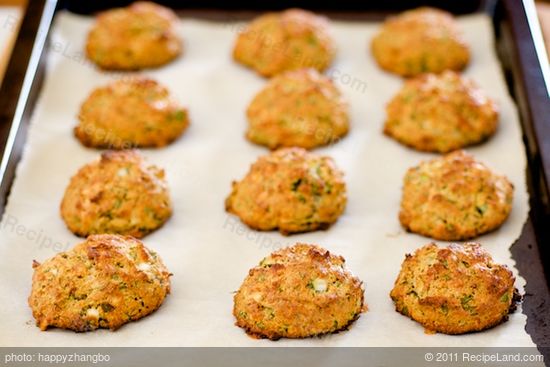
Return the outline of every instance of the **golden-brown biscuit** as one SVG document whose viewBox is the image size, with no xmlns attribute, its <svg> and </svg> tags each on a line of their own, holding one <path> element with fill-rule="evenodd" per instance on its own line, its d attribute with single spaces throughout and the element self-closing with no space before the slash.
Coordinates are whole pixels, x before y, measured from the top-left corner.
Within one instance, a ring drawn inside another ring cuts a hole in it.
<svg viewBox="0 0 550 367">
<path fill-rule="evenodd" d="M 422 7 L 417 9 L 406 11 L 394 17 L 389 18 L 383 25 L 379 33 L 372 39 L 371 48 L 374 56 L 379 65 L 386 70 L 407 77 L 414 76 L 425 72 L 439 73 L 445 70 L 463 70 L 468 63 L 470 57 L 469 48 L 465 43 L 452 15 L 445 11 L 427 7 Z"/>
<path fill-rule="evenodd" d="M 322 72 L 329 67 L 333 59 L 335 52 L 334 43 L 328 31 L 328 22 L 326 18 L 301 9 L 291 9 L 278 13 L 267 13 L 255 19 L 239 34 L 234 47 L 233 56 L 236 61 L 257 71 L 260 75 L 268 77 L 284 71 L 305 68 L 314 68 Z"/>
<path fill-rule="evenodd" d="M 296 146 L 308 149 L 336 142 L 347 133 L 349 128 L 348 105 L 337 88 L 330 79 L 320 74 L 314 69 L 301 69 L 280 74 L 270 80 L 265 88 L 254 97 L 247 110 L 247 114 L 249 125 L 246 136 L 250 141 L 266 146 L 271 149 Z"/>
<path fill-rule="evenodd" d="M 93 234 L 112 233 L 116 234 L 129 235 L 140 238 L 162 226 L 171 215 L 172 211 L 170 198 L 163 170 L 153 166 L 147 166 L 141 156 L 135 151 L 109 151 L 102 154 L 100 160 L 86 165 L 79 170 L 72 178 L 65 192 L 61 205 L 61 215 L 67 226 L 76 235 L 84 237 Z"/>
<path fill-rule="evenodd" d="M 490 255 L 478 243 L 453 244 L 445 248 L 439 248 L 436 244 L 432 243 L 418 249 L 412 256 L 407 254 L 390 295 L 395 304 L 397 311 L 423 325 L 427 331 L 451 334 L 460 334 L 483 330 L 500 324 L 515 307 L 515 299 L 514 276 L 506 266 L 494 263 Z"/>
<path fill-rule="evenodd" d="M 179 56 L 182 51 L 182 42 L 175 29 L 177 18 L 173 11 L 165 7 L 149 2 L 136 2 L 125 8 L 117 8 L 106 11 L 99 14 L 93 27 L 89 33 L 86 46 L 87 57 L 100 67 L 109 70 L 135 70 L 158 67 L 167 63 Z"/>
<path fill-rule="evenodd" d="M 238 182 L 233 182 L 231 195 L 226 199 L 226 210 L 240 217 L 243 222 L 253 229 L 268 231 L 278 229 L 281 233 L 286 234 L 310 231 L 327 228 L 330 224 L 334 223 L 343 212 L 347 201 L 346 188 L 343 178 L 343 174 L 335 165 L 330 157 L 316 155 L 300 148 L 283 148 L 264 156 L 260 157 L 251 167 L 249 172 L 244 179 Z"/>
<path fill-rule="evenodd" d="M 406 81 L 403 87 L 386 107 L 387 116 L 384 128 L 384 133 L 402 143 L 421 151 L 438 152 L 445 153 L 484 141 L 494 134 L 498 126 L 498 109 L 495 102 L 486 96 L 473 81 L 467 79 L 452 71 L 446 71 L 439 75 L 427 74 Z"/>
<path fill-rule="evenodd" d="M 33 264 L 34 271 L 31 294 L 28 300 L 38 327 L 42 330 L 52 327 L 73 330 L 79 332 L 89 331 L 101 328 L 117 329 L 126 323 L 145 317 L 159 308 L 170 291 L 170 274 L 156 253 L 146 248 L 141 241 L 134 238 L 116 235 L 93 235 L 67 252 L 63 252 L 40 264 L 36 260 Z"/>
<path fill-rule="evenodd" d="M 511 210 L 513 198 L 513 186 L 505 176 L 498 175 L 463 151 L 457 151 L 421 164 L 408 170 L 404 182 L 399 220 L 406 229 L 415 233 L 441 240 L 463 240 L 470 239 L 498 228 L 507 218 Z"/>
<path fill-rule="evenodd" d="M 302 338 L 336 332 L 346 329 L 365 309 L 362 282 L 344 267 L 345 260 L 316 245 L 298 244 L 277 251 L 262 260 L 259 265 L 252 269 L 235 295 L 233 313 L 237 320 L 236 325 L 246 330 L 250 335 L 275 340 L 281 338 Z"/>
<path fill-rule="evenodd" d="M 126 149 L 138 147 L 162 147 L 176 140 L 185 130 L 189 124 L 188 112 L 172 99 L 168 90 L 153 80 L 142 77 L 138 78 L 127 78 L 119 80 L 94 90 L 81 106 L 79 116 L 79 125 L 75 127 L 74 134 L 85 146 L 98 148 L 119 149 Z"/>
</svg>

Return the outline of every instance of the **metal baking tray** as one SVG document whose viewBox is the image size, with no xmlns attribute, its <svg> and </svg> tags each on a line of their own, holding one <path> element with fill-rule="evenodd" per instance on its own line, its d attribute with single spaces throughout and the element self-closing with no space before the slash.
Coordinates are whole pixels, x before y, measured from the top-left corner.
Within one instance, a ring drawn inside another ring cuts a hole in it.
<svg viewBox="0 0 550 367">
<path fill-rule="evenodd" d="M 550 245 L 550 130 L 550 76 L 548 60 L 544 47 L 533 0 L 466 0 L 459 2 L 386 0 L 382 2 L 367 2 L 359 3 L 345 0 L 323 5 L 309 1 L 293 2 L 285 1 L 250 2 L 186 1 L 184 5 L 175 1 L 157 1 L 176 10 L 183 15 L 224 21 L 246 19 L 266 10 L 278 10 L 290 7 L 300 7 L 313 10 L 334 19 L 344 19 L 357 21 L 381 19 L 386 15 L 423 5 L 439 7 L 456 14 L 486 12 L 492 19 L 497 51 L 508 85 L 509 91 L 518 107 L 528 161 L 526 176 L 530 197 L 530 213 L 521 235 L 511 249 L 512 254 L 519 272 L 527 281 L 522 311 L 528 316 L 526 329 L 546 359 L 550 362 Z M 127 5 L 130 1 L 117 1 L 99 0 L 88 2 L 64 0 L 34 0 L 29 2 L 6 74 L 0 90 L 0 215 L 4 209 L 25 142 L 27 129 L 43 79 L 48 35 L 52 20 L 57 10 L 64 9 L 79 13 L 88 14 L 111 7 Z"/>
</svg>

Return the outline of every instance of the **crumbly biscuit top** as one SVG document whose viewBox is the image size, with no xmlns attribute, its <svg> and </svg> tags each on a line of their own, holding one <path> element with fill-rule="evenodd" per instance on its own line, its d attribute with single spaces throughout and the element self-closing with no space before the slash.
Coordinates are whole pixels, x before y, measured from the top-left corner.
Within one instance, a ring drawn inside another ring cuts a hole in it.
<svg viewBox="0 0 550 367">
<path fill-rule="evenodd" d="M 175 58 L 181 53 L 182 43 L 174 27 L 177 17 L 172 10 L 154 3 L 140 1 L 132 4 L 127 7 L 111 9 L 98 14 L 96 21 L 89 34 L 86 49 L 88 57 L 102 68 L 118 70 L 134 70 L 159 66 Z"/>
<path fill-rule="evenodd" d="M 371 45 L 375 58 L 383 69 L 408 77 L 428 72 L 438 73 L 447 70 L 461 70 L 468 64 L 470 56 L 468 47 L 465 43 L 452 15 L 448 12 L 433 8 L 423 7 L 417 9 L 406 11 L 385 21 L 379 33 L 374 37 Z"/>
<path fill-rule="evenodd" d="M 405 176 L 400 216 L 401 223 L 407 228 L 414 232 L 444 240 L 456 240 L 472 238 L 480 234 L 487 232 L 500 226 L 508 216 L 511 209 L 513 197 L 513 186 L 506 177 L 494 173 L 482 163 L 478 162 L 469 154 L 463 151 L 456 151 L 443 157 L 422 163 L 418 166 L 410 169 Z"/>
<path fill-rule="evenodd" d="M 331 63 L 335 53 L 334 43 L 328 31 L 328 23 L 326 19 L 311 12 L 299 9 L 289 9 L 279 13 L 268 13 L 260 16 L 252 21 L 238 36 L 233 53 L 235 59 L 245 65 L 253 68 L 260 74 L 264 76 L 272 76 L 283 71 L 311 67 L 321 71 L 325 70 Z"/>
<path fill-rule="evenodd" d="M 113 233 L 131 235 L 135 237 L 142 237 L 160 226 L 170 217 L 172 210 L 167 184 L 164 178 L 164 171 L 154 166 L 147 166 L 139 154 L 135 151 L 109 151 L 102 154 L 99 161 L 89 164 L 80 169 L 72 179 L 66 190 L 61 206 L 61 213 L 68 226 L 74 233 L 83 236 L 90 234 Z"/>
<path fill-rule="evenodd" d="M 117 235 L 93 235 L 67 252 L 62 252 L 41 264 L 34 262 L 33 288 L 29 301 L 38 325 L 43 331 L 49 326 L 72 329 L 76 331 L 88 331 L 99 327 L 115 329 L 127 322 L 145 316 L 159 307 L 165 296 L 170 290 L 170 274 L 156 253 L 149 250 L 138 239 Z"/>
<path fill-rule="evenodd" d="M 82 105 L 79 114 L 80 123 L 75 129 L 75 134 L 84 145 L 101 148 L 118 149 L 126 149 L 138 147 L 158 147 L 166 145 L 179 137 L 189 124 L 188 112 L 174 100 L 167 89 L 154 80 L 143 77 L 132 77 L 118 80 L 106 86 L 95 89 Z"/>
<path fill-rule="evenodd" d="M 498 108 L 495 102 L 491 99 L 471 80 L 463 77 L 452 71 L 447 71 L 439 75 L 427 74 L 406 81 L 403 87 L 387 106 L 387 117 L 384 132 L 405 144 L 420 150 L 446 153 L 473 144 L 478 143 L 489 137 L 496 131 L 498 124 Z"/>
<path fill-rule="evenodd" d="M 363 291 L 361 281 L 344 268 L 344 259 L 316 245 L 297 244 L 275 252 L 261 261 L 257 267 L 251 269 L 248 276 L 235 296 L 235 313 L 239 326 L 245 327 L 250 333 L 275 339 L 282 337 L 303 337 L 336 331 L 345 327 L 363 311 Z"/>
<path fill-rule="evenodd" d="M 514 289 L 514 275 L 506 266 L 495 263 L 487 251 L 479 243 L 452 244 L 445 248 L 441 248 L 432 243 L 419 249 L 412 255 L 407 255 L 391 294 L 398 311 L 414 319 L 422 324 L 430 331 L 436 331 L 451 334 L 458 334 L 486 329 L 503 321 L 513 307 Z"/>
<path fill-rule="evenodd" d="M 307 149 L 322 145 L 334 143 L 342 136 L 348 132 L 349 125 L 348 116 L 348 104 L 331 80 L 313 69 L 301 69 L 301 70 L 286 72 L 276 76 L 270 80 L 265 88 L 256 95 L 247 110 L 249 125 L 247 137 L 254 142 L 265 145 L 271 148 L 298 146 Z"/>
<path fill-rule="evenodd" d="M 300 148 L 284 148 L 259 158 L 252 166 L 246 177 L 233 185 L 233 191 L 226 203 L 227 209 L 236 214 L 246 223 L 254 228 L 265 230 L 278 229 L 284 233 L 302 232 L 319 228 L 335 222 L 343 211 L 347 200 L 346 189 L 342 172 L 338 170 L 331 158 L 310 153 Z"/>
</svg>

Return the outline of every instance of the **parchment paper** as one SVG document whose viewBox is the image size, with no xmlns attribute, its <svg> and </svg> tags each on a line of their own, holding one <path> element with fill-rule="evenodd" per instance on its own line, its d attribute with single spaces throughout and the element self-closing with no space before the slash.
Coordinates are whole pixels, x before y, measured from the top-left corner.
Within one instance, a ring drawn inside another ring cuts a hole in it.
<svg viewBox="0 0 550 367">
<path fill-rule="evenodd" d="M 32 121 L 25 150 L 1 225 L 0 242 L 0 346 L 388 346 L 534 346 L 525 330 L 526 318 L 519 309 L 504 324 L 484 332 L 459 336 L 427 335 L 418 324 L 395 312 L 389 293 L 405 255 L 431 240 L 403 232 L 397 218 L 403 176 L 408 168 L 434 156 L 407 149 L 382 134 L 385 104 L 400 87 L 403 80 L 379 70 L 367 47 L 379 24 L 333 22 L 332 28 L 338 47 L 337 59 L 329 72 L 351 103 L 351 130 L 349 135 L 337 144 L 316 151 L 332 156 L 346 175 L 349 202 L 345 213 L 330 230 L 284 237 L 278 234 L 252 231 L 224 211 L 224 199 L 229 194 L 231 180 L 242 178 L 256 158 L 268 150 L 245 141 L 246 123 L 244 112 L 248 103 L 267 81 L 233 62 L 230 56 L 238 25 L 182 19 L 180 31 L 185 41 L 185 55 L 177 61 L 160 69 L 144 72 L 167 86 L 181 102 L 189 108 L 192 125 L 181 139 L 164 149 L 143 151 L 149 161 L 166 169 L 175 211 L 167 225 L 144 239 L 145 244 L 158 252 L 172 273 L 172 292 L 158 311 L 138 322 L 131 323 L 114 332 L 102 330 L 80 334 L 54 329 L 42 333 L 35 325 L 26 300 L 30 291 L 33 259 L 43 261 L 81 241 L 67 230 L 59 214 L 59 203 L 71 176 L 83 165 L 97 158 L 100 151 L 83 148 L 72 134 L 80 104 L 93 89 L 121 76 L 100 72 L 84 59 L 82 51 L 92 19 L 62 12 L 55 18 L 48 58 L 47 75 Z M 298 241 L 319 244 L 346 258 L 348 268 L 364 281 L 369 311 L 361 316 L 349 331 L 321 338 L 273 341 L 252 339 L 236 326 L 232 315 L 233 295 L 250 269 L 271 251 Z M 472 51 L 472 62 L 465 73 L 476 80 L 501 105 L 501 124 L 496 135 L 485 144 L 468 150 L 495 170 L 507 175 L 516 187 L 512 215 L 501 229 L 478 239 L 497 259 L 515 269 L 509 248 L 519 235 L 528 213 L 525 173 L 526 161 L 516 109 L 508 94 L 493 48 L 492 31 L 488 17 L 478 15 L 459 18 Z M 518 277 L 517 285 L 522 290 L 525 280 Z"/>
</svg>

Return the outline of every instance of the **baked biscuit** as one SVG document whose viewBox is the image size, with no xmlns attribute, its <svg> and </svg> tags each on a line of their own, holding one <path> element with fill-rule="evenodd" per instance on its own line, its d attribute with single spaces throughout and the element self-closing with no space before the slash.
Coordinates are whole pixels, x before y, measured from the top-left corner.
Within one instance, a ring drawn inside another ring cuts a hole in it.
<svg viewBox="0 0 550 367">
<path fill-rule="evenodd" d="M 383 25 L 379 33 L 372 39 L 371 48 L 374 56 L 380 67 L 390 72 L 408 77 L 428 72 L 439 73 L 445 70 L 463 70 L 468 63 L 470 57 L 469 48 L 465 43 L 452 15 L 445 11 L 427 7 L 422 7 L 417 9 L 404 12 L 397 16 L 389 18 Z"/>
<path fill-rule="evenodd" d="M 283 73 L 276 76 L 268 82 L 267 86 L 254 97 L 247 110 L 249 126 L 246 137 L 255 143 L 267 146 L 271 149 L 296 146 L 308 149 L 336 142 L 347 133 L 349 128 L 348 105 L 337 88 L 330 79 L 320 74 L 314 69 L 302 69 Z"/>
<path fill-rule="evenodd" d="M 74 131 L 75 136 L 86 146 L 95 148 L 124 149 L 139 147 L 162 147 L 176 140 L 185 130 L 189 126 L 188 112 L 172 99 L 168 90 L 153 80 L 145 78 L 130 78 L 117 81 L 94 90 L 82 105 L 79 114 L 79 124 Z"/>
<path fill-rule="evenodd" d="M 255 70 L 261 75 L 269 77 L 284 71 L 305 68 L 314 68 L 322 72 L 329 67 L 334 57 L 335 52 L 334 43 L 328 30 L 329 26 L 326 18 L 301 9 L 289 9 L 279 13 L 267 13 L 255 19 L 239 34 L 234 47 L 233 54 L 234 59 L 242 64 Z"/>
<path fill-rule="evenodd" d="M 427 162 L 422 162 L 419 166 L 409 169 L 405 177 L 404 182 L 399 220 L 406 229 L 415 233 L 441 240 L 463 240 L 470 239 L 498 228 L 507 218 L 511 210 L 513 198 L 513 186 L 506 177 L 494 173 L 484 165 L 478 162 L 470 155 L 462 151 L 457 151 Z"/>
<path fill-rule="evenodd" d="M 384 133 L 409 147 L 422 151 L 446 153 L 461 148 L 479 143 L 487 139 L 494 134 L 498 126 L 498 109 L 496 103 L 485 95 L 471 80 L 464 78 L 452 71 L 446 71 L 439 75 L 427 74 L 406 81 L 403 87 L 386 107 L 387 116 L 384 128 Z"/>
<path fill-rule="evenodd" d="M 311 231 L 318 229 L 324 229 L 336 221 L 343 212 L 347 201 L 346 188 L 343 178 L 343 174 L 335 165 L 331 158 L 310 153 L 300 148 L 283 148 L 259 158 L 251 167 L 249 172 L 244 179 L 238 182 L 233 182 L 231 195 L 226 199 L 226 210 L 231 213 L 236 214 L 245 224 L 254 229 L 266 231 L 278 229 L 281 233 L 286 234 Z"/>
<path fill-rule="evenodd" d="M 93 27 L 87 36 L 86 53 L 88 58 L 104 70 L 135 70 L 158 67 L 167 63 L 179 56 L 182 51 L 182 43 L 175 28 L 177 17 L 173 11 L 165 7 L 149 2 L 136 2 L 125 8 L 117 8 L 106 11 L 99 14 Z"/>
<path fill-rule="evenodd" d="M 73 330 L 79 332 L 89 331 L 101 328 L 117 329 L 126 323 L 145 317 L 159 308 L 170 291 L 170 274 L 156 253 L 146 248 L 141 241 L 134 238 L 116 235 L 93 235 L 67 252 L 63 252 L 40 264 L 34 260 L 33 266 L 34 270 L 31 294 L 28 300 L 38 327 L 42 330 L 52 327 Z"/>
<path fill-rule="evenodd" d="M 110 151 L 102 154 L 100 160 L 86 165 L 79 170 L 72 178 L 65 192 L 61 205 L 61 215 L 67 226 L 76 235 L 84 237 L 93 234 L 109 233 L 134 236 L 140 238 L 162 226 L 171 215 L 172 211 L 170 198 L 163 170 L 153 166 L 148 166 L 136 151 L 122 151 L 114 152 Z"/>
<path fill-rule="evenodd" d="M 262 260 L 259 265 L 252 269 L 235 295 L 233 313 L 237 320 L 236 325 L 244 329 L 252 336 L 275 340 L 281 338 L 302 338 L 336 332 L 346 329 L 366 308 L 364 304 L 364 292 L 361 281 L 350 273 L 344 266 L 345 259 L 315 245 L 298 244 L 277 251 Z"/>
<path fill-rule="evenodd" d="M 436 244 L 432 243 L 418 249 L 412 256 L 407 254 L 390 295 L 395 304 L 397 311 L 423 325 L 428 332 L 438 332 L 448 334 L 460 334 L 479 331 L 495 326 L 506 320 L 507 316 L 515 307 L 517 296 L 514 286 L 514 276 L 506 266 L 494 263 L 490 255 L 478 243 L 453 244 L 445 248 L 438 248 Z"/>
</svg>

